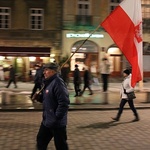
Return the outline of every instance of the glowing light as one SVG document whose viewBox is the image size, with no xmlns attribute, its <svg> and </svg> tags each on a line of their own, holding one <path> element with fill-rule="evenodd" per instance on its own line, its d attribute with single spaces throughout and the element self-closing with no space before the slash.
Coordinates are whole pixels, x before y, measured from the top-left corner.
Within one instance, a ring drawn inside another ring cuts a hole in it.
<svg viewBox="0 0 150 150">
<path fill-rule="evenodd" d="M 54 58 L 50 58 L 50 62 L 54 62 L 56 60 Z"/>
<path fill-rule="evenodd" d="M 88 33 L 82 33 L 84 34 L 79 33 L 77 34 L 73 33 L 70 33 L 66 34 L 66 37 L 69 38 L 80 38 L 78 37 L 82 38 L 83 37 L 84 38 L 89 37 L 89 36 L 92 38 L 104 38 L 104 35 L 102 34 L 93 34 L 90 36 L 90 34 Z"/>
<path fill-rule="evenodd" d="M 7 59 L 12 59 L 14 57 L 9 57 L 8 55 Z"/>
<path fill-rule="evenodd" d="M 23 63 L 22 58 L 18 57 L 20 58 L 17 58 L 17 63 L 22 63 L 22 61 Z"/>
<path fill-rule="evenodd" d="M 55 57 L 55 54 L 50 54 L 50 57 Z"/>
<path fill-rule="evenodd" d="M 0 60 L 4 60 L 6 58 L 4 56 L 0 56 Z"/>
<path fill-rule="evenodd" d="M 29 57 L 29 59 L 32 63 L 33 62 L 36 60 L 36 57 Z"/>
</svg>

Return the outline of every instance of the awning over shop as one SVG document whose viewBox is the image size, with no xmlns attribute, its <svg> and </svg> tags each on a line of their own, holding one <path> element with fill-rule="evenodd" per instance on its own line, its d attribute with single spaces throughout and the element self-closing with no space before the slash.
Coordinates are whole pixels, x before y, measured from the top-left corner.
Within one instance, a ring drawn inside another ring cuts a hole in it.
<svg viewBox="0 0 150 150">
<path fill-rule="evenodd" d="M 25 57 L 33 56 L 38 57 L 50 57 L 50 53 L 51 49 L 50 47 L 10 47 L 0 46 L 0 56 L 11 56 L 18 57 L 16 56 Z"/>
</svg>

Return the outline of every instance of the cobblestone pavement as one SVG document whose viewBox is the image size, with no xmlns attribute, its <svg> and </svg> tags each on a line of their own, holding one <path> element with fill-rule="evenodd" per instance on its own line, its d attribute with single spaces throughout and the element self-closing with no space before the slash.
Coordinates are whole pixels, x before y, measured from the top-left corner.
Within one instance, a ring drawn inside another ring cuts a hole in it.
<svg viewBox="0 0 150 150">
<path fill-rule="evenodd" d="M 120 122 L 113 122 L 110 118 L 115 116 L 117 112 L 116 110 L 106 111 L 69 111 L 68 118 L 68 142 L 70 150 L 150 150 L 150 144 L 149 140 L 150 134 L 150 109 L 144 109 L 138 110 L 140 117 L 140 122 L 130 122 L 134 118 L 131 110 L 124 110 L 123 114 L 121 118 Z M 36 135 L 38 131 L 40 124 L 42 114 L 39 110 L 39 112 L 0 112 L 0 150 L 35 150 L 35 143 Z M 52 140 L 49 145 L 48 150 L 55 150 L 54 145 Z"/>
</svg>

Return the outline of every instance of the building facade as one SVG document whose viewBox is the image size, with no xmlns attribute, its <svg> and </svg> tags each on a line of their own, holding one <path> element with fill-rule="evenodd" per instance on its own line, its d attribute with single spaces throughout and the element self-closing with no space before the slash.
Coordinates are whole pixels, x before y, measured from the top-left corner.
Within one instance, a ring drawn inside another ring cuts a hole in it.
<svg viewBox="0 0 150 150">
<path fill-rule="evenodd" d="M 75 64 L 78 64 L 81 71 L 84 65 L 88 66 L 93 74 L 94 75 L 99 75 L 99 67 L 103 57 L 109 57 L 111 64 L 111 76 L 121 76 L 122 70 L 130 65 L 129 64 L 121 52 L 107 33 L 100 26 L 100 24 L 122 0 L 48 0 L 0 0 L 0 63 L 5 69 L 11 64 L 15 66 L 18 76 L 23 76 L 24 80 L 28 80 L 28 76 L 29 70 L 33 68 L 36 63 L 45 63 L 51 61 L 59 62 L 62 57 L 71 57 L 70 62 L 70 68 L 73 72 Z M 142 4 L 143 26 L 143 59 L 144 77 L 150 77 L 150 68 L 149 64 L 150 46 L 150 0 L 141 0 Z M 5 75 L 7 79 L 7 69 L 6 69 Z"/>
<path fill-rule="evenodd" d="M 61 40 L 62 14 L 63 4 L 62 6 L 63 0 L 57 0 L 55 1 L 51 0 L 0 0 L 0 58 L 0 64 L 6 69 L 10 64 L 14 65 L 19 76 L 23 76 L 23 78 L 27 81 L 28 71 L 34 67 L 35 63 L 45 63 L 50 61 L 54 61 L 54 59 L 58 60 L 61 52 Z M 7 79 L 7 70 L 5 75 Z"/>
<path fill-rule="evenodd" d="M 103 57 L 108 57 L 111 63 L 111 76 L 122 76 L 122 70 L 125 68 L 130 66 L 128 62 L 119 49 L 115 44 L 108 34 L 99 26 L 102 21 L 115 9 L 122 0 L 64 0 L 63 22 L 62 41 L 62 49 L 63 55 L 71 56 L 71 69 L 73 72 L 75 64 L 79 64 L 80 71 L 84 65 L 88 66 L 93 74 L 99 74 L 99 68 L 101 61 Z M 142 0 L 142 4 L 143 26 L 143 59 L 144 77 L 150 77 L 150 69 L 149 65 L 145 65 L 150 63 L 149 56 L 149 52 L 150 48 L 149 44 L 150 36 L 149 32 L 150 8 L 150 0 Z"/>
</svg>

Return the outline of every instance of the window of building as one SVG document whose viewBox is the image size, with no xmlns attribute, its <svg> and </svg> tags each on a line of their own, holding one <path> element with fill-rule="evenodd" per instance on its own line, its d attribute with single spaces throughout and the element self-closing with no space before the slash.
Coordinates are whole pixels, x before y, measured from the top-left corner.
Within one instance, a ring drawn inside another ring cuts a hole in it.
<svg viewBox="0 0 150 150">
<path fill-rule="evenodd" d="M 143 18 L 150 18 L 150 0 L 143 0 L 141 1 L 142 5 L 142 14 Z"/>
<path fill-rule="evenodd" d="M 141 0 L 141 3 L 146 5 L 150 5 L 150 1 L 148 0 Z"/>
<path fill-rule="evenodd" d="M 89 27 L 92 23 L 92 18 L 90 14 L 91 14 L 90 9 L 90 1 L 88 0 L 78 0 L 77 6 L 77 10 L 76 23 L 77 26 L 80 25 L 78 26 L 82 25 L 80 26 L 85 25 L 83 26 L 87 25 L 88 26 L 89 24 Z"/>
<path fill-rule="evenodd" d="M 142 10 L 142 14 L 143 18 L 150 18 L 150 7 L 143 7 Z"/>
<path fill-rule="evenodd" d="M 43 29 L 44 11 L 43 9 L 33 8 L 31 9 L 30 10 L 30 29 L 35 30 L 39 30 Z"/>
<path fill-rule="evenodd" d="M 11 11 L 11 9 L 6 7 L 0 7 L 0 29 L 9 29 L 10 27 Z"/>
<path fill-rule="evenodd" d="M 90 4 L 89 0 L 78 0 L 78 15 L 90 15 L 90 6 L 89 8 Z"/>
<path fill-rule="evenodd" d="M 119 6 L 117 5 L 123 1 L 124 0 L 110 0 L 110 12 L 111 12 L 117 7 L 115 6 Z"/>
<path fill-rule="evenodd" d="M 109 0 L 113 3 L 119 3 L 123 0 Z"/>
<path fill-rule="evenodd" d="M 142 10 L 143 24 L 143 28 L 145 32 L 146 30 L 146 32 L 150 30 L 150 0 L 142 0 L 141 2 L 142 6 Z"/>
</svg>

